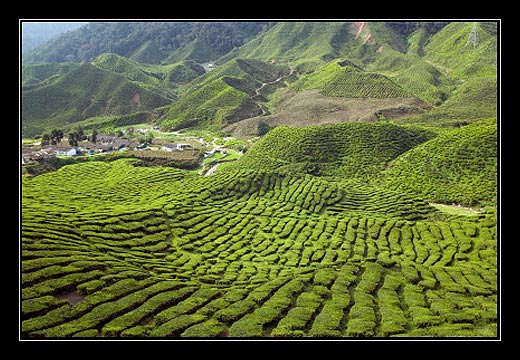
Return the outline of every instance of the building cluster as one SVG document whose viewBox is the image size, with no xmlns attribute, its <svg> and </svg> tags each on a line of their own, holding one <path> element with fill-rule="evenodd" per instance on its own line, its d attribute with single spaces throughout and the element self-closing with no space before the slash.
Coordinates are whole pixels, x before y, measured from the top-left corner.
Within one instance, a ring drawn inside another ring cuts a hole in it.
<svg viewBox="0 0 520 360">
<path fill-rule="evenodd" d="M 147 145 L 116 136 L 108 135 L 98 135 L 95 143 L 89 142 L 83 142 L 75 147 L 68 146 L 48 145 L 42 146 L 40 150 L 35 150 L 28 147 L 22 147 L 21 160 L 23 165 L 29 164 L 35 162 L 42 162 L 57 156 L 69 156 L 92 155 L 129 149 L 142 150 L 148 149 Z M 193 149 L 192 145 L 184 143 L 173 144 L 172 142 L 161 145 L 160 150 L 171 152 L 189 150 Z"/>
<path fill-rule="evenodd" d="M 22 165 L 28 164 L 35 161 L 41 162 L 57 156 L 68 156 L 91 155 L 115 151 L 124 150 L 129 148 L 138 149 L 142 149 L 146 147 L 145 145 L 116 136 L 105 135 L 101 135 L 97 137 L 96 143 L 88 142 L 84 142 L 77 146 L 73 147 L 69 146 L 49 145 L 42 146 L 40 150 L 36 150 L 29 148 L 22 148 Z"/>
</svg>

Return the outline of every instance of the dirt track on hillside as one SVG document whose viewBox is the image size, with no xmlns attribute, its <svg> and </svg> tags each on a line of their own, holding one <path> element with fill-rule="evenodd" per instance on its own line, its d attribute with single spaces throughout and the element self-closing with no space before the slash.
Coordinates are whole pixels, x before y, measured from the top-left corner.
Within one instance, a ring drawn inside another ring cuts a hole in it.
<svg viewBox="0 0 520 360">
<path fill-rule="evenodd" d="M 255 136 L 258 134 L 258 122 L 262 121 L 272 126 L 278 126 L 285 125 L 301 127 L 313 125 L 319 125 L 358 121 L 377 121 L 381 114 L 388 120 L 423 112 L 430 106 L 419 99 L 413 97 L 407 98 L 388 98 L 382 99 L 329 97 L 321 94 L 319 90 L 307 90 L 298 92 L 292 91 L 287 93 L 277 105 L 274 114 L 266 116 L 259 116 L 242 120 L 230 125 L 224 129 L 225 132 L 240 138 Z"/>
</svg>

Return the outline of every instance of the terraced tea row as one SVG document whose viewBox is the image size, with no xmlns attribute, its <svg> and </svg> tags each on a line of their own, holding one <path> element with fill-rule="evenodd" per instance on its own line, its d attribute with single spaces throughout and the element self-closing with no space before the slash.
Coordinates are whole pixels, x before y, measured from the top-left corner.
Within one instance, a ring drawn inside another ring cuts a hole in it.
<svg viewBox="0 0 520 360">
<path fill-rule="evenodd" d="M 436 212 L 429 210 L 411 222 L 403 213 L 388 210 L 403 205 L 393 194 L 372 192 L 308 176 L 292 176 L 259 172 L 225 173 L 209 177 L 188 176 L 178 170 L 136 167 L 125 159 L 110 163 L 88 163 L 65 167 L 54 173 L 24 181 L 21 254 L 22 258 L 22 337 L 166 336 L 198 337 L 203 336 L 259 337 L 314 336 L 494 336 L 497 322 L 496 221 L 492 214 L 440 221 L 427 220 Z M 124 178 L 129 191 L 116 193 L 118 205 L 110 203 L 108 194 Z M 54 184 L 63 179 L 63 187 L 36 188 L 38 181 Z M 72 191 L 75 206 L 70 206 L 62 195 L 64 191 Z M 388 206 L 370 211 L 368 205 L 379 200 Z M 106 205 L 104 210 L 93 211 L 93 200 Z M 97 198 L 81 195 L 81 189 L 97 194 Z M 147 187 L 141 182 L 155 178 Z M 160 187 L 163 196 L 153 196 Z M 365 210 L 353 209 L 365 203 Z M 356 200 L 348 206 L 348 198 Z"/>
<path fill-rule="evenodd" d="M 448 335 L 493 336 L 496 330 L 496 270 L 481 266 L 481 262 L 466 261 L 457 266 L 428 266 L 406 261 L 390 267 L 371 261 L 347 261 L 333 265 L 302 266 L 293 268 L 258 262 L 256 268 L 245 262 L 231 262 L 228 270 L 234 265 L 241 276 L 248 270 L 250 281 L 246 282 L 237 279 L 227 286 L 225 281 L 213 284 L 202 283 L 193 274 L 190 280 L 165 279 L 142 268 L 129 266 L 129 260 L 110 259 L 112 254 L 104 254 L 94 258 L 92 252 L 84 252 L 64 249 L 57 253 L 24 259 L 24 290 L 22 298 L 22 333 L 29 336 L 61 337 L 66 336 L 90 337 L 95 336 L 180 336 L 184 337 L 227 336 L 235 337 L 290 336 L 388 336 L 401 334 L 407 336 L 443 336 Z M 206 259 L 214 264 L 214 270 L 226 260 L 214 257 Z M 147 253 L 135 251 L 136 257 Z M 220 278 L 225 279 L 228 274 L 226 270 Z"/>
</svg>

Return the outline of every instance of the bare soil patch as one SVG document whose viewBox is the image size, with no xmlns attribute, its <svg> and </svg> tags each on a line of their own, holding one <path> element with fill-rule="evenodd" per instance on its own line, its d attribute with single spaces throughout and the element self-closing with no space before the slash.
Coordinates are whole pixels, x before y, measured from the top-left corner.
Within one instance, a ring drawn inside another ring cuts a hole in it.
<svg viewBox="0 0 520 360">
<path fill-rule="evenodd" d="M 69 291 L 58 296 L 57 296 L 59 299 L 66 300 L 72 305 L 74 305 L 84 300 L 85 296 L 80 294 L 75 289 L 71 291 Z"/>
<path fill-rule="evenodd" d="M 382 99 L 370 98 L 353 98 L 331 97 L 321 94 L 319 89 L 315 90 L 290 91 L 277 103 L 275 113 L 271 115 L 248 118 L 232 124 L 224 129 L 225 132 L 240 138 L 258 136 L 258 122 L 262 121 L 272 126 L 280 126 L 284 125 L 300 127 L 358 121 L 378 121 L 382 114 L 386 120 L 396 119 L 404 116 L 421 113 L 430 108 L 428 104 L 415 97 L 403 98 L 386 98 Z"/>
</svg>

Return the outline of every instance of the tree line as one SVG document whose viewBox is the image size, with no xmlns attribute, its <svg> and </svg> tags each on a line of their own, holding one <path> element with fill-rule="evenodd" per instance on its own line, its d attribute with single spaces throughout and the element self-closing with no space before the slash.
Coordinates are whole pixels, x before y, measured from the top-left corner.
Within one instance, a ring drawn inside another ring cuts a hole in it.
<svg viewBox="0 0 520 360">
<path fill-rule="evenodd" d="M 97 142 L 98 133 L 97 129 L 93 129 L 91 134 L 88 137 L 80 125 L 69 132 L 67 135 L 68 144 L 71 146 L 78 146 L 79 142 L 87 140 L 93 143 Z M 41 146 L 55 145 L 59 145 L 65 136 L 64 132 L 60 129 L 54 128 L 49 132 L 43 133 L 41 141 Z"/>
</svg>

